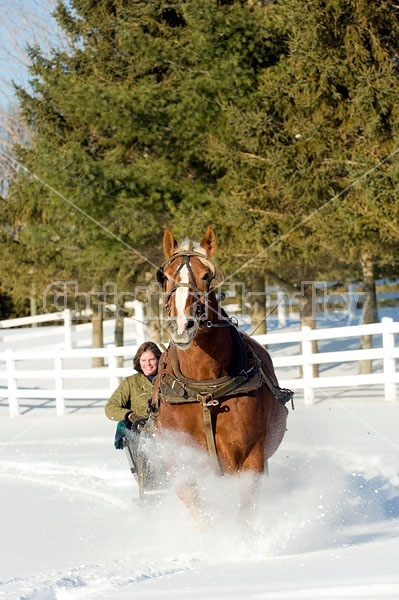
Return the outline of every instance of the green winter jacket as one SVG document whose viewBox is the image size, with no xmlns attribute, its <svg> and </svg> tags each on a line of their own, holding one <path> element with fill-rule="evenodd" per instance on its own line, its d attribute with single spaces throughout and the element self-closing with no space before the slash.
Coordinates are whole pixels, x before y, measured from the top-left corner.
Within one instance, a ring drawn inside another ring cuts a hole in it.
<svg viewBox="0 0 399 600">
<path fill-rule="evenodd" d="M 144 418 L 148 416 L 147 408 L 148 404 L 148 399 L 152 397 L 153 389 L 153 385 L 149 379 L 142 373 L 138 373 L 124 379 L 109 399 L 105 407 L 106 416 L 110 419 L 116 421 L 123 421 L 126 417 L 128 413 L 133 412 L 139 418 Z"/>
</svg>

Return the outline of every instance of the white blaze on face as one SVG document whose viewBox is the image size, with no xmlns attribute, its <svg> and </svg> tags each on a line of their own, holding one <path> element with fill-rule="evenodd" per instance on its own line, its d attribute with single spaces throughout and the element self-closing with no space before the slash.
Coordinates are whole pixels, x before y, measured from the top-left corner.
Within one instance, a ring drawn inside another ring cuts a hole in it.
<svg viewBox="0 0 399 600">
<path fill-rule="evenodd" d="M 183 287 L 177 287 L 175 294 L 175 303 L 177 315 L 176 320 L 178 333 L 179 335 L 183 333 L 186 327 L 187 322 L 187 318 L 184 312 L 189 292 L 189 288 L 185 286 Z M 189 284 L 189 273 L 188 269 L 186 265 L 184 265 L 180 272 L 180 283 Z"/>
</svg>

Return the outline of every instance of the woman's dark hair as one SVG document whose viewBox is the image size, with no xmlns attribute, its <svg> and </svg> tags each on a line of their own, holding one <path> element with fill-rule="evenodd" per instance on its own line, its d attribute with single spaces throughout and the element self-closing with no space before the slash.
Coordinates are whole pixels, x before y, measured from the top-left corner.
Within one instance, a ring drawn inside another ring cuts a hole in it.
<svg viewBox="0 0 399 600">
<path fill-rule="evenodd" d="M 153 342 L 149 341 L 141 344 L 138 349 L 133 359 L 133 365 L 134 369 L 140 373 L 144 373 L 143 372 L 140 365 L 140 359 L 143 353 L 147 351 L 151 351 L 159 361 L 159 359 L 162 353 L 158 346 Z"/>
</svg>

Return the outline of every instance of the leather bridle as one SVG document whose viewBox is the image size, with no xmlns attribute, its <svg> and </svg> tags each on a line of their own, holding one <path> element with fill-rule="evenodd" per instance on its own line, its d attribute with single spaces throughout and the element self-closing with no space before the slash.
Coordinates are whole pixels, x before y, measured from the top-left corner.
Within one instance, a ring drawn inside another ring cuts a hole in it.
<svg viewBox="0 0 399 600">
<path fill-rule="evenodd" d="M 187 250 L 174 254 L 164 262 L 157 272 L 157 281 L 164 289 L 166 276 L 164 271 L 165 267 L 172 263 L 178 258 L 183 258 L 173 275 L 174 286 L 166 293 L 166 308 L 170 313 L 170 307 L 169 303 L 171 298 L 175 291 L 179 288 L 185 287 L 193 290 L 197 296 L 205 298 L 208 296 L 210 285 L 216 274 L 216 270 L 213 264 L 201 253 L 194 250 L 190 251 Z M 199 288 L 189 259 L 194 256 L 198 258 L 212 271 L 208 281 L 208 290 L 204 291 Z M 178 275 L 185 265 L 188 269 L 190 281 L 188 283 L 175 281 Z M 203 316 L 198 314 L 197 314 L 197 319 Z"/>
</svg>

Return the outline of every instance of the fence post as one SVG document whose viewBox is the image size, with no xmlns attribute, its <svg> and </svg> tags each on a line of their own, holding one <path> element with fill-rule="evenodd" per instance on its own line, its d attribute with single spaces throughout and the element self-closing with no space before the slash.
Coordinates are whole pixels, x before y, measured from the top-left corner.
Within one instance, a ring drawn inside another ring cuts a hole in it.
<svg viewBox="0 0 399 600">
<path fill-rule="evenodd" d="M 395 348 L 394 334 L 391 330 L 391 325 L 393 322 L 393 318 L 385 317 L 381 321 L 383 326 L 382 339 L 383 352 L 384 356 L 383 363 L 383 370 L 385 377 L 384 390 L 386 402 L 396 402 L 396 384 L 393 379 L 396 370 L 395 359 L 393 356 L 393 351 Z"/>
<path fill-rule="evenodd" d="M 9 413 L 10 417 L 20 416 L 19 415 L 18 388 L 17 383 L 16 370 L 15 361 L 13 357 L 13 353 L 11 349 L 6 349 L 6 363 L 7 377 L 8 387 L 9 409 Z"/>
<path fill-rule="evenodd" d="M 63 416 L 65 413 L 65 406 L 63 384 L 63 376 L 62 378 L 63 370 L 63 360 L 61 355 L 58 351 L 54 357 L 54 376 L 55 382 L 56 408 L 56 412 L 58 416 Z"/>
<path fill-rule="evenodd" d="M 309 336 L 312 330 L 310 326 L 303 326 L 301 330 L 302 332 L 302 346 L 303 368 L 304 394 L 304 405 L 309 406 L 314 404 L 314 388 L 310 386 L 313 379 L 312 349 L 312 341 Z"/>
<path fill-rule="evenodd" d="M 143 303 L 137 300 L 133 300 L 134 310 L 135 326 L 136 338 L 136 342 L 137 346 L 144 342 L 145 338 L 145 323 L 143 307 Z"/>
<path fill-rule="evenodd" d="M 67 349 L 71 349 L 72 347 L 72 320 L 71 313 L 70 309 L 65 309 L 64 311 L 63 309 L 64 327 L 64 348 Z"/>
<path fill-rule="evenodd" d="M 277 292 L 277 299 L 278 305 L 277 309 L 278 313 L 278 322 L 280 327 L 286 327 L 287 321 L 286 317 L 287 315 L 287 311 L 286 292 L 283 290 L 279 289 Z"/>
<path fill-rule="evenodd" d="M 120 379 L 117 375 L 118 362 L 117 360 L 116 351 L 117 347 L 113 344 L 107 345 L 108 363 L 109 382 L 110 388 L 110 392 L 113 393 L 120 383 Z"/>
</svg>

